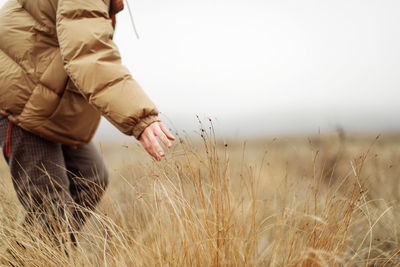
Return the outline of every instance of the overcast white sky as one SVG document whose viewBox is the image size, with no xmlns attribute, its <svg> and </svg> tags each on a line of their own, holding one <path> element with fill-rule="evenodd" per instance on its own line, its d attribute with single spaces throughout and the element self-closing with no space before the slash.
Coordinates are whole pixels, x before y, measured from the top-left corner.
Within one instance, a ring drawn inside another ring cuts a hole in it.
<svg viewBox="0 0 400 267">
<path fill-rule="evenodd" d="M 286 132 L 315 132 L 320 128 L 327 131 L 339 124 L 349 130 L 367 130 L 377 132 L 387 130 L 400 129 L 399 89 L 400 85 L 400 1 L 396 0 L 300 0 L 201 0 L 129 0 L 141 39 L 135 38 L 129 19 L 127 8 L 119 14 L 115 40 L 120 49 L 124 63 L 158 106 L 160 111 L 180 129 L 191 131 L 196 128 L 195 114 L 217 118 L 218 131 L 223 135 L 240 136 L 275 134 Z M 102 123 L 98 134 L 99 138 L 123 136 L 106 123 Z"/>
</svg>

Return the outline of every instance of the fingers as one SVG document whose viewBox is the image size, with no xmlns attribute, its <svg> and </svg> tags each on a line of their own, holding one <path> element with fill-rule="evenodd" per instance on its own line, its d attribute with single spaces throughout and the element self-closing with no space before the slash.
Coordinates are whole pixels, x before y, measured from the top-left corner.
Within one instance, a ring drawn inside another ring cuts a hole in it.
<svg viewBox="0 0 400 267">
<path fill-rule="evenodd" d="M 150 141 L 153 148 L 159 158 L 160 161 L 162 156 L 163 158 L 164 154 L 164 151 L 157 140 L 154 134 L 150 134 L 152 135 L 149 135 L 149 141 Z"/>
<path fill-rule="evenodd" d="M 140 140 L 141 143 L 143 147 L 146 151 L 149 154 L 154 158 L 157 160 L 157 156 L 156 153 L 154 153 L 153 149 L 148 139 L 144 137 L 143 133 L 142 136 Z"/>
<path fill-rule="evenodd" d="M 159 124 L 162 131 L 166 135 L 168 139 L 173 140 L 175 140 L 175 138 L 163 124 L 161 121 Z"/>
<path fill-rule="evenodd" d="M 161 122 L 156 122 L 147 127 L 142 134 L 140 138 L 140 141 L 143 147 L 152 157 L 158 161 L 161 161 L 161 159 L 165 154 L 156 137 L 157 136 L 169 149 L 172 145 L 170 141 L 175 139 L 169 131 L 165 127 Z"/>
<path fill-rule="evenodd" d="M 155 130 L 152 126 L 144 131 L 140 140 L 144 148 L 152 157 L 158 161 L 161 161 L 161 159 L 164 155 L 164 152 L 158 141 L 155 136 L 155 134 L 157 127 Z M 161 132 L 160 130 L 157 131 Z"/>
<path fill-rule="evenodd" d="M 155 131 L 156 136 L 160 137 L 159 138 L 164 144 L 166 146 L 169 148 L 173 145 L 171 143 L 168 139 L 165 133 L 159 128 L 158 127 Z"/>
</svg>

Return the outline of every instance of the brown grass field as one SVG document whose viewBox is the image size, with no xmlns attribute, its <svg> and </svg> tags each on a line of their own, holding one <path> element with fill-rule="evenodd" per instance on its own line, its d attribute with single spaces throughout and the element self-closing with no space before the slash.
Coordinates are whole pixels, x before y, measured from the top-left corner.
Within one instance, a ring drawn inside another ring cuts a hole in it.
<svg viewBox="0 0 400 267">
<path fill-rule="evenodd" d="M 207 126 L 201 133 L 202 137 L 190 139 L 182 134 L 160 164 L 152 161 L 136 143 L 100 143 L 99 147 L 109 168 L 111 182 L 99 207 L 79 234 L 76 249 L 68 241 L 65 246 L 69 256 L 42 237 L 39 226 L 28 235 L 20 227 L 25 212 L 17 200 L 5 162 L 0 160 L 0 255 L 15 265 L 36 266 L 395 266 L 400 264 L 400 186 L 400 134 L 383 134 L 379 137 L 359 134 L 347 135 L 342 133 L 325 136 L 267 138 L 247 141 L 222 140 Z M 5 252 L 8 247 L 18 258 L 12 258 Z M 24 245 L 24 250 L 14 244 L 16 240 Z"/>
</svg>

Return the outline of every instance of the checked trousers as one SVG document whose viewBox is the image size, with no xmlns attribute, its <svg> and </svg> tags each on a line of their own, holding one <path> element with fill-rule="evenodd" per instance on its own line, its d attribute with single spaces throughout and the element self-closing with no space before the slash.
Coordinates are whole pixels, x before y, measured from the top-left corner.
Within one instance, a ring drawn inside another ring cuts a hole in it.
<svg viewBox="0 0 400 267">
<path fill-rule="evenodd" d="M 4 116 L 0 115 L 0 144 L 5 159 L 9 167 L 13 184 L 19 200 L 27 212 L 25 222 L 31 225 L 38 222 L 43 223 L 46 230 L 51 234 L 56 234 L 57 229 L 60 230 L 60 225 L 65 225 L 65 221 L 68 221 L 69 230 L 78 231 L 100 200 L 108 184 L 108 173 L 100 154 L 92 143 L 76 149 L 46 140 L 23 129 L 13 124 Z M 75 236 L 71 233 L 71 239 L 75 242 Z"/>
</svg>

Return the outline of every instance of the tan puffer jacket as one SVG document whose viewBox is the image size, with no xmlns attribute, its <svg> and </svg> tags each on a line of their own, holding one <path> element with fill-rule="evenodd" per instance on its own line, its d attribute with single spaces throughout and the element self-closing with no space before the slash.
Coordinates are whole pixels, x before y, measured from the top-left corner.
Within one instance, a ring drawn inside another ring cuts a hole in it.
<svg viewBox="0 0 400 267">
<path fill-rule="evenodd" d="M 121 0 L 10 0 L 0 9 L 0 113 L 8 116 L 9 120 L 29 131 L 50 140 L 73 146 L 78 146 L 88 143 L 96 131 L 101 115 L 105 117 L 122 132 L 137 138 L 147 126 L 158 119 L 157 109 L 128 71 L 122 64 L 118 50 L 112 39 L 113 29 L 110 17 L 122 8 Z"/>
</svg>

